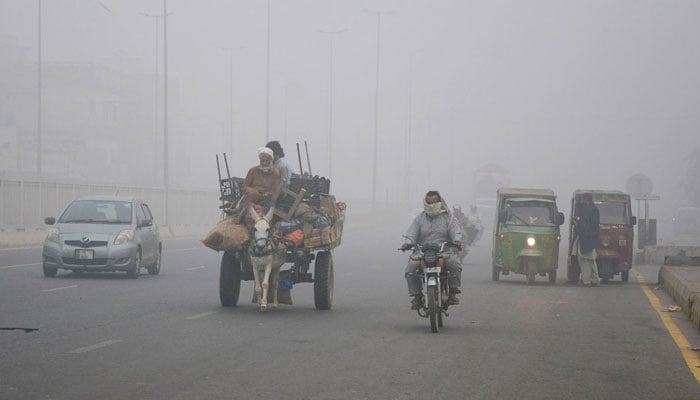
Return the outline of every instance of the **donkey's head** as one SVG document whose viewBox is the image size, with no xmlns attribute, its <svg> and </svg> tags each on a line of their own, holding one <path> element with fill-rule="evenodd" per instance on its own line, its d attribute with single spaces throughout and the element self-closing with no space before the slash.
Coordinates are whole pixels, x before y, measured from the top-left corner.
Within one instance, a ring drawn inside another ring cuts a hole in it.
<svg viewBox="0 0 700 400">
<path fill-rule="evenodd" d="M 270 222 L 272 218 L 274 212 L 274 208 L 272 208 L 263 216 L 257 213 L 252 206 L 248 208 L 250 213 L 254 221 L 253 233 L 254 239 L 254 244 L 256 248 L 261 249 L 265 247 L 269 241 L 270 237 Z"/>
</svg>

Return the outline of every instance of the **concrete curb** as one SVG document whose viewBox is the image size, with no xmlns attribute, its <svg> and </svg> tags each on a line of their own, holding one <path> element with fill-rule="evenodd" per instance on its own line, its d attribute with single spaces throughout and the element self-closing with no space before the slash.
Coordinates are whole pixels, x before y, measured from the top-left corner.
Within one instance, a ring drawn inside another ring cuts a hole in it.
<svg viewBox="0 0 700 400">
<path fill-rule="evenodd" d="M 681 306 L 683 310 L 690 318 L 696 327 L 700 328 L 700 267 L 694 266 L 662 266 L 659 271 L 659 283 L 668 294 L 673 298 L 677 305 Z"/>
</svg>

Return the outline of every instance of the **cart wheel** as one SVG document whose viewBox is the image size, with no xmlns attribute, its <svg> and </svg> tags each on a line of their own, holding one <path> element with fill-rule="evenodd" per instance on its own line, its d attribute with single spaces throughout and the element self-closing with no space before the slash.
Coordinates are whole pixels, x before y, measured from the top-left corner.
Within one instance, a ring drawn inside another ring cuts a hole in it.
<svg viewBox="0 0 700 400">
<path fill-rule="evenodd" d="M 500 276 L 500 271 L 499 266 L 498 268 L 494 262 L 492 265 L 492 280 L 494 281 L 498 281 Z"/>
<path fill-rule="evenodd" d="M 622 282 L 628 282 L 629 276 L 629 270 L 627 271 L 622 271 L 621 274 L 621 278 Z"/>
<path fill-rule="evenodd" d="M 333 262 L 332 253 L 329 251 L 320 251 L 316 256 L 314 267 L 314 302 L 317 310 L 328 310 L 332 307 L 334 275 L 333 274 Z"/>
<path fill-rule="evenodd" d="M 548 274 L 549 283 L 553 284 L 556 282 L 557 274 L 556 270 L 551 270 L 553 271 L 549 271 Z"/>
<path fill-rule="evenodd" d="M 221 260 L 219 286 L 219 292 L 221 305 L 225 307 L 236 307 L 239 298 L 241 278 L 241 267 L 240 260 L 236 258 L 235 254 L 227 252 L 224 252 Z"/>
<path fill-rule="evenodd" d="M 437 301 L 436 299 L 437 295 L 437 291 L 435 286 L 431 286 L 427 288 L 427 298 L 428 312 L 431 328 L 432 333 L 438 333 L 437 318 L 437 314 L 440 312 L 437 308 Z"/>
</svg>

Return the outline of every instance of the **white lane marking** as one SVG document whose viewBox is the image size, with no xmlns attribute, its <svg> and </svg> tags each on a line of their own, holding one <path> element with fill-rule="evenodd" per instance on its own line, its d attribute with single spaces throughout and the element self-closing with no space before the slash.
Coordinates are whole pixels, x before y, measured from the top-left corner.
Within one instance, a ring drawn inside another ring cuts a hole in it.
<svg viewBox="0 0 700 400">
<path fill-rule="evenodd" d="M 50 292 L 67 289 L 74 288 L 78 287 L 78 285 L 72 285 L 70 286 L 54 288 L 50 289 L 42 290 L 42 292 Z"/>
<path fill-rule="evenodd" d="M 40 263 L 34 263 L 30 264 L 24 264 L 14 265 L 4 266 L 0 266 L 0 269 L 6 269 L 23 267 L 30 266 L 37 266 L 42 264 Z"/>
<path fill-rule="evenodd" d="M 188 320 L 194 320 L 211 315 L 217 313 L 217 311 L 209 311 L 211 312 L 207 312 L 191 316 L 185 318 Z"/>
<path fill-rule="evenodd" d="M 207 268 L 204 266 L 199 266 L 197 267 L 190 267 L 185 269 L 185 270 L 192 271 Z"/>
<path fill-rule="evenodd" d="M 169 250 L 171 249 L 166 250 L 168 253 L 173 252 L 178 252 L 195 250 L 203 248 L 203 246 L 201 247 L 195 247 L 180 249 L 175 249 Z"/>
<path fill-rule="evenodd" d="M 75 349 L 69 352 L 70 353 L 79 354 L 109 346 L 113 344 L 121 342 L 121 340 L 108 340 L 93 345 Z"/>
</svg>

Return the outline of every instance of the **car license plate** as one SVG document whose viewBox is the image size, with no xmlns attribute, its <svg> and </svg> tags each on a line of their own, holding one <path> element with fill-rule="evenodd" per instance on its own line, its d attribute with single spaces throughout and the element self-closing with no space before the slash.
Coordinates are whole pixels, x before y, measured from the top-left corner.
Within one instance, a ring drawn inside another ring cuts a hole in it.
<svg viewBox="0 0 700 400">
<path fill-rule="evenodd" d="M 92 260 L 94 257 L 94 250 L 86 249 L 80 249 L 76 250 L 76 258 L 80 260 Z"/>
<path fill-rule="evenodd" d="M 441 270 L 441 268 L 439 267 L 429 267 L 424 269 L 424 273 L 439 273 Z"/>
</svg>

